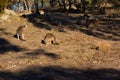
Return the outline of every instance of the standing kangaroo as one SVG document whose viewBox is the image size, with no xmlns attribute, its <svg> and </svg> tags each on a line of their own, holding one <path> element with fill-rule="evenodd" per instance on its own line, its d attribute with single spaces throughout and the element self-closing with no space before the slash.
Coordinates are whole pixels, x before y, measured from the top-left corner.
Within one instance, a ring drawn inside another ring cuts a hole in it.
<svg viewBox="0 0 120 80">
<path fill-rule="evenodd" d="M 23 33 L 25 28 L 28 26 L 24 25 L 23 26 L 19 26 L 16 31 L 16 35 L 18 40 L 20 40 L 25 41 L 24 37 L 24 33 Z"/>
</svg>

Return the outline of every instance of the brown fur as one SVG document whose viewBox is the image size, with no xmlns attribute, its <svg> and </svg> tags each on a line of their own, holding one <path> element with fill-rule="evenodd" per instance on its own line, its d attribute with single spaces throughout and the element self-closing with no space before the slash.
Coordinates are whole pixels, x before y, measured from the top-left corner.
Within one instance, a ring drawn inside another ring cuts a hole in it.
<svg viewBox="0 0 120 80">
<path fill-rule="evenodd" d="M 56 38 L 54 34 L 50 33 L 46 34 L 44 38 L 43 43 L 47 45 L 48 44 L 58 45 L 60 44 L 56 42 Z"/>
<path fill-rule="evenodd" d="M 24 32 L 25 27 L 26 29 L 26 25 L 22 25 L 24 26 L 19 26 L 16 31 L 17 39 L 20 40 L 25 41 L 23 32 Z"/>
<path fill-rule="evenodd" d="M 88 27 L 92 25 L 93 27 L 97 27 L 99 24 L 99 20 L 97 19 L 88 19 L 87 24 Z"/>
<path fill-rule="evenodd" d="M 78 25 L 79 23 L 82 24 L 87 24 L 87 22 L 90 16 L 87 15 L 89 14 L 84 14 L 82 17 L 81 15 L 77 21 Z"/>
</svg>

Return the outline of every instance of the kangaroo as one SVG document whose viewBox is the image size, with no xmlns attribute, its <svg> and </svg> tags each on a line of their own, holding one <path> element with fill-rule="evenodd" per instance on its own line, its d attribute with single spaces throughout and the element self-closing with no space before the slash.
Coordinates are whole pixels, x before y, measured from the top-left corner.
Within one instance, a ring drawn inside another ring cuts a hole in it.
<svg viewBox="0 0 120 80">
<path fill-rule="evenodd" d="M 44 40 L 42 40 L 42 44 L 43 43 L 47 45 L 48 44 L 58 45 L 60 44 L 56 42 L 56 38 L 54 34 L 50 33 L 49 33 L 45 35 Z"/>
<path fill-rule="evenodd" d="M 87 26 L 88 24 L 88 26 L 92 24 L 93 26 L 97 27 L 98 26 L 100 22 L 99 19 L 95 18 L 89 18 L 88 21 Z"/>
<path fill-rule="evenodd" d="M 79 17 L 77 21 L 78 24 L 86 24 L 88 19 L 89 19 L 90 15 L 89 17 L 88 14 L 85 13 L 84 15 Z"/>
<path fill-rule="evenodd" d="M 24 25 L 23 26 L 19 26 L 16 31 L 16 35 L 18 40 L 20 40 L 25 41 L 23 31 L 24 33 L 24 29 L 28 26 Z"/>
</svg>

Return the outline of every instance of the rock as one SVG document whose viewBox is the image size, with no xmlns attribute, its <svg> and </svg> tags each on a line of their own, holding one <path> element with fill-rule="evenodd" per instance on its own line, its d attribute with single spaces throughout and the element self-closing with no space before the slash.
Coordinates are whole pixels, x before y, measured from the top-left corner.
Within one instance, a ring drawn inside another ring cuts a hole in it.
<svg viewBox="0 0 120 80">
<path fill-rule="evenodd" d="M 12 15 L 16 15 L 17 14 L 13 11 L 8 9 L 5 9 L 5 13 L 0 16 L 0 22 L 5 21 L 11 22 L 11 21 L 7 19 Z"/>
<path fill-rule="evenodd" d="M 7 20 L 9 17 L 9 15 L 2 15 L 0 18 L 0 22 L 3 21 L 7 21 Z"/>
<path fill-rule="evenodd" d="M 92 62 L 94 64 L 98 64 L 98 61 L 96 60 Z"/>
<path fill-rule="evenodd" d="M 8 9 L 5 9 L 5 14 L 8 15 L 15 15 L 17 14 L 13 11 Z"/>
</svg>

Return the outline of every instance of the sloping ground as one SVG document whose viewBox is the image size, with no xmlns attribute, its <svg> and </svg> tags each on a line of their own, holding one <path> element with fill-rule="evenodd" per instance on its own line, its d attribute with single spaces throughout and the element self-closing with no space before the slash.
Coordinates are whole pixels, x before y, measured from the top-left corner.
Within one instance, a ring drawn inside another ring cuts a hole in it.
<svg viewBox="0 0 120 80">
<path fill-rule="evenodd" d="M 15 16 L 11 16 L 8 20 L 8 21 L 1 22 L 0 27 L 0 79 L 3 80 L 108 80 L 106 79 L 113 80 L 119 80 L 120 68 L 120 41 L 114 41 L 106 40 L 94 37 L 94 36 L 87 35 L 78 31 L 73 31 L 66 29 L 65 28 L 65 32 L 59 32 L 55 29 L 47 30 L 43 28 L 40 28 L 31 23 L 26 19 L 18 16 L 17 15 Z M 28 26 L 24 33 L 25 33 L 25 37 L 26 41 L 20 41 L 13 37 L 15 33 L 18 26 L 24 24 L 22 23 L 26 23 L 29 25 Z M 41 43 L 41 41 L 45 35 L 47 33 L 52 33 L 56 36 L 57 40 L 60 44 L 61 45 L 45 45 Z M 47 23 L 43 23 L 48 25 L 50 25 Z M 38 26 L 44 26 L 42 25 L 38 24 L 40 25 Z"/>
</svg>

